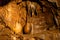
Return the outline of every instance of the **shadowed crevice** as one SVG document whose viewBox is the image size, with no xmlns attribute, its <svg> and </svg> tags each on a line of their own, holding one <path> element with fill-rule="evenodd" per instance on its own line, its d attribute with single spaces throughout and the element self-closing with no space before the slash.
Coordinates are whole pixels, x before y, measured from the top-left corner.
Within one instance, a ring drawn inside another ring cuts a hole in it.
<svg viewBox="0 0 60 40">
<path fill-rule="evenodd" d="M 0 2 L 0 6 L 4 6 L 8 4 L 11 0 L 1 0 Z"/>
</svg>

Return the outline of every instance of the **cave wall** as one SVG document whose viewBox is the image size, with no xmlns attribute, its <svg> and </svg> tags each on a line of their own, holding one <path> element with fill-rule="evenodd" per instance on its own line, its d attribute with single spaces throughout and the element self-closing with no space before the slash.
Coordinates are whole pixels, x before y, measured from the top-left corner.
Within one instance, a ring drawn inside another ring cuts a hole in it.
<svg viewBox="0 0 60 40">
<path fill-rule="evenodd" d="M 47 0 L 51 2 L 56 2 L 57 6 L 60 7 L 60 0 Z"/>
</svg>

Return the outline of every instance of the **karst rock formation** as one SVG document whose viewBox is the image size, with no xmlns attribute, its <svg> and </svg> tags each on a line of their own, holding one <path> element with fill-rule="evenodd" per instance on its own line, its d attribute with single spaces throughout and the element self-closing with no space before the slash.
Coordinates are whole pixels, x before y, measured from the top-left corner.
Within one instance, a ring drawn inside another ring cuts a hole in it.
<svg viewBox="0 0 60 40">
<path fill-rule="evenodd" d="M 57 12 L 60 12 L 60 11 L 57 10 L 59 10 L 55 2 L 51 2 L 47 0 L 0 0 L 0 40 L 60 40 L 60 14 Z"/>
</svg>

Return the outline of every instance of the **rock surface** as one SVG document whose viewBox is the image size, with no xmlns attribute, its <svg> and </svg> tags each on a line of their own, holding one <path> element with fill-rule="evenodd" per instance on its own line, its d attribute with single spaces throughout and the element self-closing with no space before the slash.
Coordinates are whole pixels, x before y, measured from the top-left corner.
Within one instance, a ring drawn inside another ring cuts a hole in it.
<svg viewBox="0 0 60 40">
<path fill-rule="evenodd" d="M 27 1 L 21 0 L 13 0 L 11 1 L 5 5 L 4 6 L 0 6 L 0 40 L 59 40 L 60 38 L 60 29 L 59 31 L 60 25 L 60 14 L 56 12 L 60 12 L 60 11 L 57 11 L 57 10 L 52 3 L 48 1 L 43 1 L 45 0 L 38 2 L 39 3 L 32 1 L 31 3 L 31 0 Z"/>
</svg>

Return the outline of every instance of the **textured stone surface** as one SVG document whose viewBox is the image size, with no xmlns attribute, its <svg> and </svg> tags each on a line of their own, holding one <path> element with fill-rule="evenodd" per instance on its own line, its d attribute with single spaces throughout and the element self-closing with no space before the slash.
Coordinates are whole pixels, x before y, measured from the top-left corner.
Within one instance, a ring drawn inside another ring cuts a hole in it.
<svg viewBox="0 0 60 40">
<path fill-rule="evenodd" d="M 60 14 L 58 13 L 58 16 L 56 12 L 58 11 L 57 10 L 58 9 L 54 8 L 53 4 L 49 3 L 51 2 L 45 1 L 40 1 L 41 3 L 34 2 L 28 1 L 15 0 L 10 2 L 6 5 L 2 6 L 0 6 L 0 40 L 59 40 L 60 38 L 60 29 L 59 31 L 60 23 Z M 59 12 L 60 12 L 59 10 L 58 12 Z"/>
</svg>

